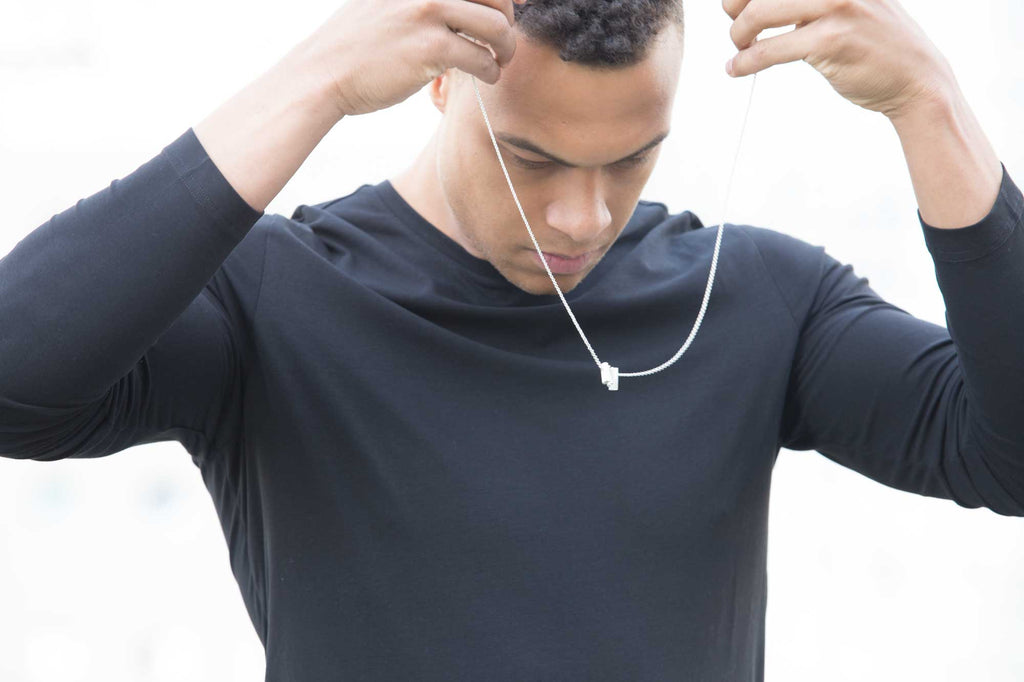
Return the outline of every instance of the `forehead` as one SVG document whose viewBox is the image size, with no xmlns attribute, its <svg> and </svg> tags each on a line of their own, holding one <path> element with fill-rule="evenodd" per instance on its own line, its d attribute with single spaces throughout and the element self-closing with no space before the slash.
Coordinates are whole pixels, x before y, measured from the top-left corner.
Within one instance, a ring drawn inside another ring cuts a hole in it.
<svg viewBox="0 0 1024 682">
<path fill-rule="evenodd" d="M 554 49 L 531 41 L 519 35 L 515 57 L 494 86 L 481 87 L 481 92 L 496 127 L 546 145 L 550 151 L 562 150 L 567 158 L 577 150 L 576 160 L 586 163 L 587 147 L 593 147 L 596 140 L 605 143 L 610 153 L 593 156 L 596 160 L 623 150 L 631 151 L 670 127 L 672 106 L 678 82 L 683 46 L 674 26 L 668 26 L 653 42 L 643 60 L 629 67 L 598 68 L 562 61 Z"/>
</svg>

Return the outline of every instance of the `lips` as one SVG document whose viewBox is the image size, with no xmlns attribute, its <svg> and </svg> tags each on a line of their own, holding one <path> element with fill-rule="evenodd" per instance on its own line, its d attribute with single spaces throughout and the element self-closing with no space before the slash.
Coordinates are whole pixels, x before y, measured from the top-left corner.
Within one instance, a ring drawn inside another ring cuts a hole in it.
<svg viewBox="0 0 1024 682">
<path fill-rule="evenodd" d="M 575 274 L 585 269 L 593 259 L 597 251 L 591 251 L 579 255 L 573 256 L 544 252 L 544 258 L 548 266 L 553 274 Z M 531 250 L 533 259 L 543 268 L 540 258 L 535 250 Z"/>
</svg>

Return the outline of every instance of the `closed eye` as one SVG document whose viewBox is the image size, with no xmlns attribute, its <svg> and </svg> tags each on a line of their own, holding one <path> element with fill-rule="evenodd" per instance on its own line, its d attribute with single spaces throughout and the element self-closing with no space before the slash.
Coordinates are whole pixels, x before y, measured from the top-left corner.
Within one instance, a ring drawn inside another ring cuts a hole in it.
<svg viewBox="0 0 1024 682">
<path fill-rule="evenodd" d="M 612 167 L 624 170 L 634 168 L 643 165 L 651 155 L 651 153 L 645 153 L 617 163 Z"/>
<path fill-rule="evenodd" d="M 545 169 L 559 164 L 549 161 L 534 161 L 526 159 L 514 154 L 510 154 L 516 164 L 524 168 L 534 170 Z M 621 170 L 626 170 L 638 167 L 648 160 L 652 153 L 648 152 L 641 155 L 617 162 L 610 167 Z"/>
<path fill-rule="evenodd" d="M 541 162 L 533 161 L 525 159 L 512 153 L 511 157 L 515 160 L 516 164 L 524 168 L 531 169 L 543 169 L 555 165 L 554 163 L 549 161 Z"/>
</svg>

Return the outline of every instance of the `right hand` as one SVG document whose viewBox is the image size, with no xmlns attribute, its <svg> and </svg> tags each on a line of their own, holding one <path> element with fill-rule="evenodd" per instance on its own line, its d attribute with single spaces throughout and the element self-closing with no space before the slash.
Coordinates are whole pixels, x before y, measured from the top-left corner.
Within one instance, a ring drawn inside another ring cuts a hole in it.
<svg viewBox="0 0 1024 682">
<path fill-rule="evenodd" d="M 526 0 L 349 0 L 305 41 L 314 61 L 334 86 L 340 116 L 364 114 L 392 106 L 406 99 L 449 68 L 457 68 L 492 85 L 499 79 L 501 69 L 512 59 L 515 49 L 513 4 Z M 458 35 L 454 31 L 460 31 L 487 45 L 490 49 Z"/>
</svg>

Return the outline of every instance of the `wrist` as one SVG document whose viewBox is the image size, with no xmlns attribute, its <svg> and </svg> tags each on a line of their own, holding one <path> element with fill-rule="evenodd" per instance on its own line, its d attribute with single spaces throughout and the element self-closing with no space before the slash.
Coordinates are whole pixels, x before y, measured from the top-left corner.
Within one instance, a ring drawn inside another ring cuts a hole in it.
<svg viewBox="0 0 1024 682">
<path fill-rule="evenodd" d="M 922 220 L 933 227 L 951 229 L 975 224 L 990 211 L 996 199 L 1002 176 L 1002 165 L 966 100 L 953 80 L 948 86 L 933 89 L 930 96 L 918 99 L 889 117 L 898 135 L 910 173 Z"/>
<path fill-rule="evenodd" d="M 286 75 L 287 80 L 295 85 L 293 96 L 297 104 L 321 115 L 328 114 L 333 117 L 332 123 L 339 121 L 347 114 L 334 73 L 327 65 L 328 60 L 311 36 L 294 47 L 277 65 Z"/>
<path fill-rule="evenodd" d="M 306 46 L 301 44 L 193 127 L 195 133 L 213 162 L 236 191 L 254 210 L 263 211 L 293 175 L 320 141 L 342 117 L 337 102 Z"/>
<path fill-rule="evenodd" d="M 931 80 L 918 86 L 901 102 L 884 112 L 898 134 L 915 129 L 921 126 L 929 126 L 954 117 L 963 97 L 955 78 L 948 66 L 936 70 Z"/>
</svg>

